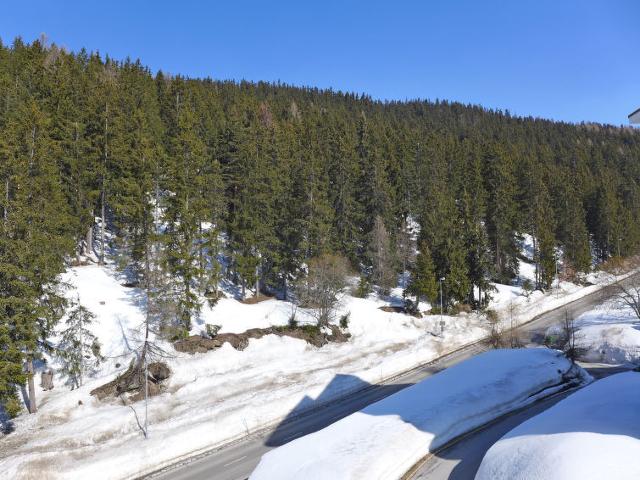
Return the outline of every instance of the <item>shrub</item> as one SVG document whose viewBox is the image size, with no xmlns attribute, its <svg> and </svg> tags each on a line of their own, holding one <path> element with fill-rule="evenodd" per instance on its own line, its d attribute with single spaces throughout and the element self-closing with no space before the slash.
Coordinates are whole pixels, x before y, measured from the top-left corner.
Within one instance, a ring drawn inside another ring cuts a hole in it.
<svg viewBox="0 0 640 480">
<path fill-rule="evenodd" d="M 340 318 L 339 322 L 340 328 L 345 329 L 347 329 L 350 321 L 350 312 L 346 312 L 348 313 L 342 315 Z"/>
<path fill-rule="evenodd" d="M 345 258 L 337 255 L 327 254 L 308 260 L 308 272 L 306 277 L 299 279 L 295 286 L 296 295 L 301 305 L 313 309 L 312 314 L 317 322 L 318 326 L 326 325 L 333 319 L 346 285 L 346 277 L 349 272 L 349 264 Z"/>
<path fill-rule="evenodd" d="M 451 309 L 451 314 L 456 315 L 462 313 L 471 313 L 472 309 L 471 305 L 464 303 L 456 303 Z"/>
<path fill-rule="evenodd" d="M 525 279 L 522 284 L 523 294 L 529 301 L 531 295 L 532 294 L 534 289 L 533 284 L 530 279 Z"/>
<path fill-rule="evenodd" d="M 210 308 L 213 308 L 219 301 L 223 296 L 220 291 L 214 290 L 216 291 L 207 291 L 205 295 L 207 299 L 207 302 Z"/>
<path fill-rule="evenodd" d="M 185 339 L 189 337 L 189 330 L 188 330 L 182 326 L 166 326 L 162 332 L 165 338 L 172 342 Z"/>
<path fill-rule="evenodd" d="M 5 411 L 9 418 L 15 418 L 22 410 L 22 406 L 19 400 L 14 396 L 10 396 L 7 400 L 4 406 Z"/>
<path fill-rule="evenodd" d="M 501 348 L 505 345 L 504 332 L 500 320 L 498 313 L 494 310 L 489 309 L 485 313 L 490 326 L 489 342 L 491 346 L 495 349 Z"/>
<path fill-rule="evenodd" d="M 321 334 L 320 327 L 316 325 L 306 324 L 301 327 L 302 331 L 306 334 L 310 336 L 318 335 Z"/>
<path fill-rule="evenodd" d="M 213 338 L 216 337 L 221 327 L 220 325 L 210 324 L 206 324 L 205 329 L 206 329 L 206 333 L 209 338 Z"/>
<path fill-rule="evenodd" d="M 418 307 L 418 303 L 413 301 L 409 298 L 405 298 L 404 301 L 404 308 L 406 313 L 412 315 L 416 316 L 420 315 L 420 313 Z"/>
<path fill-rule="evenodd" d="M 360 278 L 357 286 L 353 295 L 359 298 L 366 298 L 371 291 L 371 286 L 369 281 L 366 276 L 362 275 Z"/>
</svg>

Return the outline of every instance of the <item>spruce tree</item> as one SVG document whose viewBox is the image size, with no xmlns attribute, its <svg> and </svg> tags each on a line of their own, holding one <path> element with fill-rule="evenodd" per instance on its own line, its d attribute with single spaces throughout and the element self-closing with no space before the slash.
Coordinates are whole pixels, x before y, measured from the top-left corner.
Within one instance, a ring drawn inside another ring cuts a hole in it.
<svg viewBox="0 0 640 480">
<path fill-rule="evenodd" d="M 410 281 L 406 291 L 408 294 L 416 296 L 416 309 L 418 308 L 420 300 L 424 299 L 429 302 L 433 303 L 436 299 L 438 295 L 438 288 L 437 279 L 435 273 L 435 269 L 429 248 L 427 243 L 423 240 L 419 245 L 419 250 L 415 264 L 412 269 Z"/>
<path fill-rule="evenodd" d="M 61 373 L 67 377 L 72 390 L 83 385 L 83 378 L 88 371 L 99 364 L 102 359 L 99 342 L 88 327 L 92 324 L 95 317 L 88 309 L 78 303 L 69 313 L 65 323 L 65 327 L 61 334 L 61 340 L 57 348 L 62 361 Z"/>
</svg>

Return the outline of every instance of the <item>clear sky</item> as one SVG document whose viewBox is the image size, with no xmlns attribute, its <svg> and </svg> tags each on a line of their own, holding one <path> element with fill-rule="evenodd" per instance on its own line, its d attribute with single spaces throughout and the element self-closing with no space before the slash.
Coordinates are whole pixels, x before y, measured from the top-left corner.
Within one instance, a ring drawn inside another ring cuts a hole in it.
<svg viewBox="0 0 640 480">
<path fill-rule="evenodd" d="M 0 39 L 9 44 L 18 35 L 29 42 L 44 32 L 51 41 L 75 51 L 82 47 L 118 58 L 139 58 L 152 69 L 198 77 L 276 81 L 367 93 L 377 99 L 441 98 L 509 110 L 513 113 L 570 121 L 594 121 L 616 124 L 624 124 L 629 113 L 640 105 L 640 0 L 504 0 L 341 1 L 333 0 L 257 1 L 127 0 L 92 1 L 13 0 L 0 3 Z"/>
</svg>

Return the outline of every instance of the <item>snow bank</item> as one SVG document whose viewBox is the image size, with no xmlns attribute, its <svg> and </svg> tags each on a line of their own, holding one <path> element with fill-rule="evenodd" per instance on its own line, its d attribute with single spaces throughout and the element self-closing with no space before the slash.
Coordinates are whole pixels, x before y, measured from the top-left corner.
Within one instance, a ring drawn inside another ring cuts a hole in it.
<svg viewBox="0 0 640 480">
<path fill-rule="evenodd" d="M 556 351 L 546 349 L 493 350 L 481 354 L 382 400 L 317 432 L 298 439 L 264 455 L 260 463 L 251 476 L 251 480 L 292 479 L 310 479 L 399 478 L 425 455 L 454 438 L 493 419 L 561 388 L 565 380 L 562 375 L 570 371 L 582 375 L 582 370 L 572 370 L 571 363 Z"/>
<path fill-rule="evenodd" d="M 143 443 L 132 410 L 118 402 L 99 402 L 89 395 L 90 390 L 105 383 L 127 367 L 135 341 L 135 331 L 143 322 L 144 297 L 138 289 L 125 287 L 125 278 L 110 265 L 71 268 L 63 277 L 71 286 L 66 295 L 94 312 L 96 317 L 91 329 L 103 345 L 103 352 L 108 358 L 80 389 L 69 391 L 62 378 L 56 376 L 54 391 L 38 392 L 39 411 L 34 415 L 24 415 L 14 420 L 16 430 L 10 435 L 0 435 L 0 479 L 30 478 L 35 471 L 40 478 L 57 479 L 91 478 L 95 480 L 131 478 L 240 438 L 351 392 L 401 373 L 486 336 L 486 320 L 476 315 L 445 316 L 444 334 L 440 336 L 439 315 L 427 315 L 421 318 L 379 310 L 384 306 L 402 304 L 401 289 L 394 289 L 388 298 L 381 299 L 373 295 L 363 299 L 345 296 L 339 314 L 351 312 L 349 328 L 352 337 L 348 343 L 327 345 L 319 349 L 292 338 L 268 336 L 250 342 L 242 353 L 226 345 L 220 349 L 197 355 L 178 354 L 166 360 L 173 373 L 167 384 L 166 392 L 150 400 L 149 413 L 151 438 Z M 194 322 L 193 334 L 203 330 L 205 323 L 221 324 L 223 332 L 241 332 L 249 328 L 287 324 L 292 304 L 273 299 L 254 304 L 245 304 L 227 297 L 212 308 L 205 303 L 201 317 Z M 591 292 L 602 285 L 583 288 L 568 285 L 557 295 L 537 292 L 527 302 L 518 287 L 500 287 L 504 294 L 492 308 L 507 306 L 513 301 L 522 305 L 517 321 L 523 322 L 542 312 Z M 301 324 L 311 320 L 303 309 L 298 309 L 297 314 Z"/>
<path fill-rule="evenodd" d="M 127 352 L 132 331 L 142 324 L 142 303 L 138 289 L 125 287 L 121 278 L 110 268 L 89 266 L 71 269 L 65 277 L 72 287 L 67 294 L 97 314 L 92 329 L 103 345 L 105 354 L 111 357 L 94 376 L 88 376 L 82 388 L 70 391 L 57 375 L 54 391 L 38 392 L 39 411 L 34 415 L 23 415 L 15 420 L 15 431 L 9 435 L 0 435 L 0 479 L 25 479 L 29 478 L 66 479 L 89 478 L 93 480 L 133 478 L 188 456 L 243 437 L 257 430 L 366 386 L 415 367 L 485 335 L 481 319 L 474 316 L 448 317 L 444 337 L 434 336 L 439 316 L 414 317 L 378 309 L 386 302 L 376 299 L 345 298 L 341 311 L 351 311 L 350 332 L 353 336 L 348 343 L 330 344 L 318 349 L 298 339 L 269 335 L 258 340 L 252 339 L 245 350 L 237 351 L 227 344 L 219 349 L 198 355 L 178 354 L 166 360 L 173 373 L 166 383 L 167 391 L 149 401 L 150 439 L 143 441 L 131 409 L 116 400 L 99 402 L 88 392 L 108 381 L 128 364 Z M 244 304 L 232 299 L 224 299 L 210 311 L 207 305 L 204 313 L 223 326 L 223 331 L 241 331 L 250 327 L 286 324 L 291 308 L 287 302 L 271 300 L 252 305 Z M 144 407 L 139 403 L 134 405 L 140 414 Z M 298 315 L 304 322 L 304 312 L 299 310 Z"/>
<path fill-rule="evenodd" d="M 566 398 L 549 409 L 515 428 L 489 449 L 476 476 L 476 480 L 509 480 L 516 479 L 539 480 L 599 480 L 604 479 L 637 480 L 640 476 L 640 373 L 626 372 L 598 381 Z"/>
<path fill-rule="evenodd" d="M 590 362 L 595 362 L 613 364 L 638 363 L 640 360 L 640 324 L 624 324 L 615 323 L 608 325 L 592 325 L 584 327 L 579 330 L 578 337 L 576 343 L 578 348 L 582 350 L 581 359 Z"/>
<path fill-rule="evenodd" d="M 621 307 L 614 301 L 610 301 L 582 315 L 576 319 L 576 325 L 578 329 L 576 336 L 576 344 L 580 352 L 580 359 L 584 361 L 613 364 L 636 364 L 640 362 L 640 322 L 637 317 L 629 307 Z"/>
</svg>

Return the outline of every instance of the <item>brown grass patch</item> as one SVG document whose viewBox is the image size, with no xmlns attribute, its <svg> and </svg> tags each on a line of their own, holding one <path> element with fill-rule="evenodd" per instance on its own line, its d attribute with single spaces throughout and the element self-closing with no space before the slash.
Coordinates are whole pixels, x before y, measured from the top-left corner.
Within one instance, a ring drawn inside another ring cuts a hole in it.
<svg viewBox="0 0 640 480">
<path fill-rule="evenodd" d="M 275 296 L 263 294 L 261 293 L 258 297 L 254 296 L 248 298 L 240 301 L 242 302 L 240 303 L 252 305 L 250 304 L 255 304 L 268 300 L 274 299 L 276 297 Z"/>
</svg>

